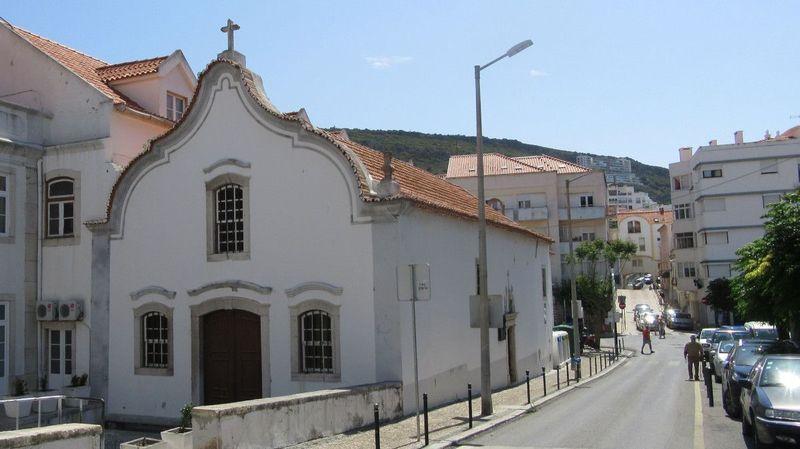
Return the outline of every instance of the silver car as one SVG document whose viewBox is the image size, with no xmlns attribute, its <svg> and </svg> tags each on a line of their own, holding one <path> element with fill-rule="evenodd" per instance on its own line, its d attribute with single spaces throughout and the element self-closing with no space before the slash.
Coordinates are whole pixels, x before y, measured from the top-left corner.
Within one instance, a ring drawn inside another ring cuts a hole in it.
<svg viewBox="0 0 800 449">
<path fill-rule="evenodd" d="M 691 314 L 684 312 L 680 312 L 676 311 L 671 314 L 667 314 L 666 325 L 672 329 L 680 329 L 689 330 L 693 329 L 694 325 Z"/>
<path fill-rule="evenodd" d="M 713 370 L 714 378 L 717 383 L 721 383 L 723 371 L 726 362 L 730 353 L 736 345 L 736 340 L 723 340 L 718 345 L 712 359 Z"/>
</svg>

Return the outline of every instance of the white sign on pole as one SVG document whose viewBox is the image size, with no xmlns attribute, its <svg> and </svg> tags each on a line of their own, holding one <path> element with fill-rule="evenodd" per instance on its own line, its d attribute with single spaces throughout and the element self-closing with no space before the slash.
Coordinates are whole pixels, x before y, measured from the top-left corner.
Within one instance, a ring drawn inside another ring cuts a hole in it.
<svg viewBox="0 0 800 449">
<path fill-rule="evenodd" d="M 489 303 L 489 328 L 504 328 L 503 317 L 505 313 L 502 295 L 488 295 Z M 470 295 L 470 328 L 480 328 L 480 295 Z"/>
<path fill-rule="evenodd" d="M 399 265 L 396 270 L 397 278 L 397 296 L 399 301 L 412 301 L 414 298 L 414 290 L 416 290 L 416 301 L 429 301 L 431 297 L 430 264 L 414 264 L 414 280 L 415 286 L 412 286 L 412 265 Z"/>
<path fill-rule="evenodd" d="M 582 300 L 576 300 L 578 312 L 578 317 L 579 319 L 583 319 L 584 317 L 584 311 L 582 305 Z"/>
</svg>

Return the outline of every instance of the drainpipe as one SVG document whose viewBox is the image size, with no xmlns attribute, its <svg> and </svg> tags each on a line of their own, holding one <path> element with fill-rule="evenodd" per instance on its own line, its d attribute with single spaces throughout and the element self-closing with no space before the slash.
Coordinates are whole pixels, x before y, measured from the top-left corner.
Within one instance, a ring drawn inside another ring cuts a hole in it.
<svg viewBox="0 0 800 449">
<path fill-rule="evenodd" d="M 42 284 L 43 274 L 42 270 L 43 264 L 42 258 L 43 214 L 42 197 L 43 199 L 43 171 L 44 153 L 37 163 L 37 295 L 36 299 L 38 304 L 42 299 Z M 42 376 L 42 332 L 41 323 L 37 318 L 37 382 Z"/>
</svg>

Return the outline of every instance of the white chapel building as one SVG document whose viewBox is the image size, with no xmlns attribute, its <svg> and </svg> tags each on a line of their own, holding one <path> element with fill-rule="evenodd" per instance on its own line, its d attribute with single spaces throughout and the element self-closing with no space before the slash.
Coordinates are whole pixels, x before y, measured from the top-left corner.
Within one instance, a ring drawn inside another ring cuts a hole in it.
<svg viewBox="0 0 800 449">
<path fill-rule="evenodd" d="M 94 140 L 75 150 L 58 143 L 0 143 L 0 174 L 13 171 L 12 189 L 17 199 L 6 213 L 15 223 L 13 244 L 24 248 L 2 261 L 27 271 L 30 256 L 41 266 L 41 276 L 19 276 L 34 286 L 0 277 L 0 301 L 25 320 L 6 329 L 16 348 L 4 356 L 13 361 L 10 377 L 61 370 L 88 374 L 92 395 L 105 398 L 111 420 L 158 423 L 174 418 L 185 403 L 210 404 L 385 381 L 402 381 L 406 405 L 415 403 L 410 303 L 398 301 L 398 266 L 429 264 L 431 300 L 417 303 L 420 390 L 429 393 L 433 405 L 463 397 L 467 382 L 479 385 L 479 330 L 470 327 L 469 297 L 477 291 L 477 199 L 467 191 L 418 168 L 349 140 L 346 133 L 315 128 L 303 110 L 283 114 L 269 101 L 259 76 L 248 69 L 243 56 L 230 46 L 195 79 L 179 51 L 137 76 L 156 79 L 119 97 L 130 106 L 117 106 L 112 98 L 95 100 L 112 118 L 136 105 L 144 111 L 131 119 L 158 124 L 129 149 L 117 149 L 113 140 L 96 131 Z M 492 383 L 498 388 L 521 380 L 526 369 L 537 372 L 551 363 L 552 294 L 549 238 L 525 228 L 487 206 L 489 293 L 503 295 L 506 331 L 491 333 Z M 59 61 L 58 55 L 74 51 L 50 41 L 38 48 L 29 33 L 6 24 L 0 44 L 27 48 L 18 58 L 40 59 L 73 83 L 64 89 L 98 90 L 81 70 Z M 51 301 L 82 306 L 83 316 L 74 320 L 35 320 L 34 306 Z M 60 109 L 71 103 L 37 108 L 29 103 L 7 106 L 50 121 L 51 135 Z M 64 333 L 46 338 L 52 328 L 69 332 L 71 360 L 65 360 Z M 183 84 L 173 88 L 158 77 L 176 76 Z M 50 222 L 66 235 L 50 242 Z M 175 93 L 186 105 L 175 116 Z M 50 183 L 61 179 L 72 180 L 72 189 Z M 12 88 L 25 91 L 22 73 Z M 97 126 L 92 116 L 85 116 L 85 127 Z M 30 84 L 27 88 L 41 91 L 49 86 Z M 38 240 L 43 251 L 35 258 Z"/>
</svg>

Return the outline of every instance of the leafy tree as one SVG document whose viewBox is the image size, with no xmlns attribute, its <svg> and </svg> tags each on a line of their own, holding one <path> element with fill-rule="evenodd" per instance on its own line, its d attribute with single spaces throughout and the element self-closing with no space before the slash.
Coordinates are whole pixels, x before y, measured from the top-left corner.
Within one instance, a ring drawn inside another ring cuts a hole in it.
<svg viewBox="0 0 800 449">
<path fill-rule="evenodd" d="M 718 278 L 710 281 L 707 287 L 708 294 L 704 299 L 706 303 L 710 305 L 715 309 L 721 311 L 730 312 L 734 310 L 735 304 L 731 288 L 731 281 L 726 278 Z"/>
<path fill-rule="evenodd" d="M 740 315 L 747 319 L 771 322 L 785 329 L 794 329 L 793 335 L 797 338 L 797 330 L 800 320 L 800 236 L 800 190 L 785 196 L 782 200 L 770 206 L 766 215 L 765 236 L 744 246 L 737 251 L 738 259 L 735 266 L 739 274 L 733 279 L 732 289 L 736 304 L 736 309 Z"/>
<path fill-rule="evenodd" d="M 624 271 L 625 262 L 629 261 L 636 253 L 638 248 L 635 243 L 629 241 L 617 240 L 619 239 L 608 242 L 605 249 L 605 258 L 612 267 L 618 260 L 620 263 L 620 272 Z"/>
<path fill-rule="evenodd" d="M 604 278 L 595 278 L 584 275 L 580 275 L 576 277 L 577 296 L 582 302 L 584 310 L 584 325 L 592 330 L 593 332 L 598 333 L 609 310 L 611 310 L 613 303 L 611 299 L 612 287 L 610 279 Z"/>
<path fill-rule="evenodd" d="M 574 250 L 575 258 L 580 261 L 584 261 L 589 263 L 589 275 L 592 279 L 596 277 L 596 270 L 598 261 L 603 260 L 605 253 L 605 242 L 601 240 L 592 240 L 583 242 Z"/>
</svg>

